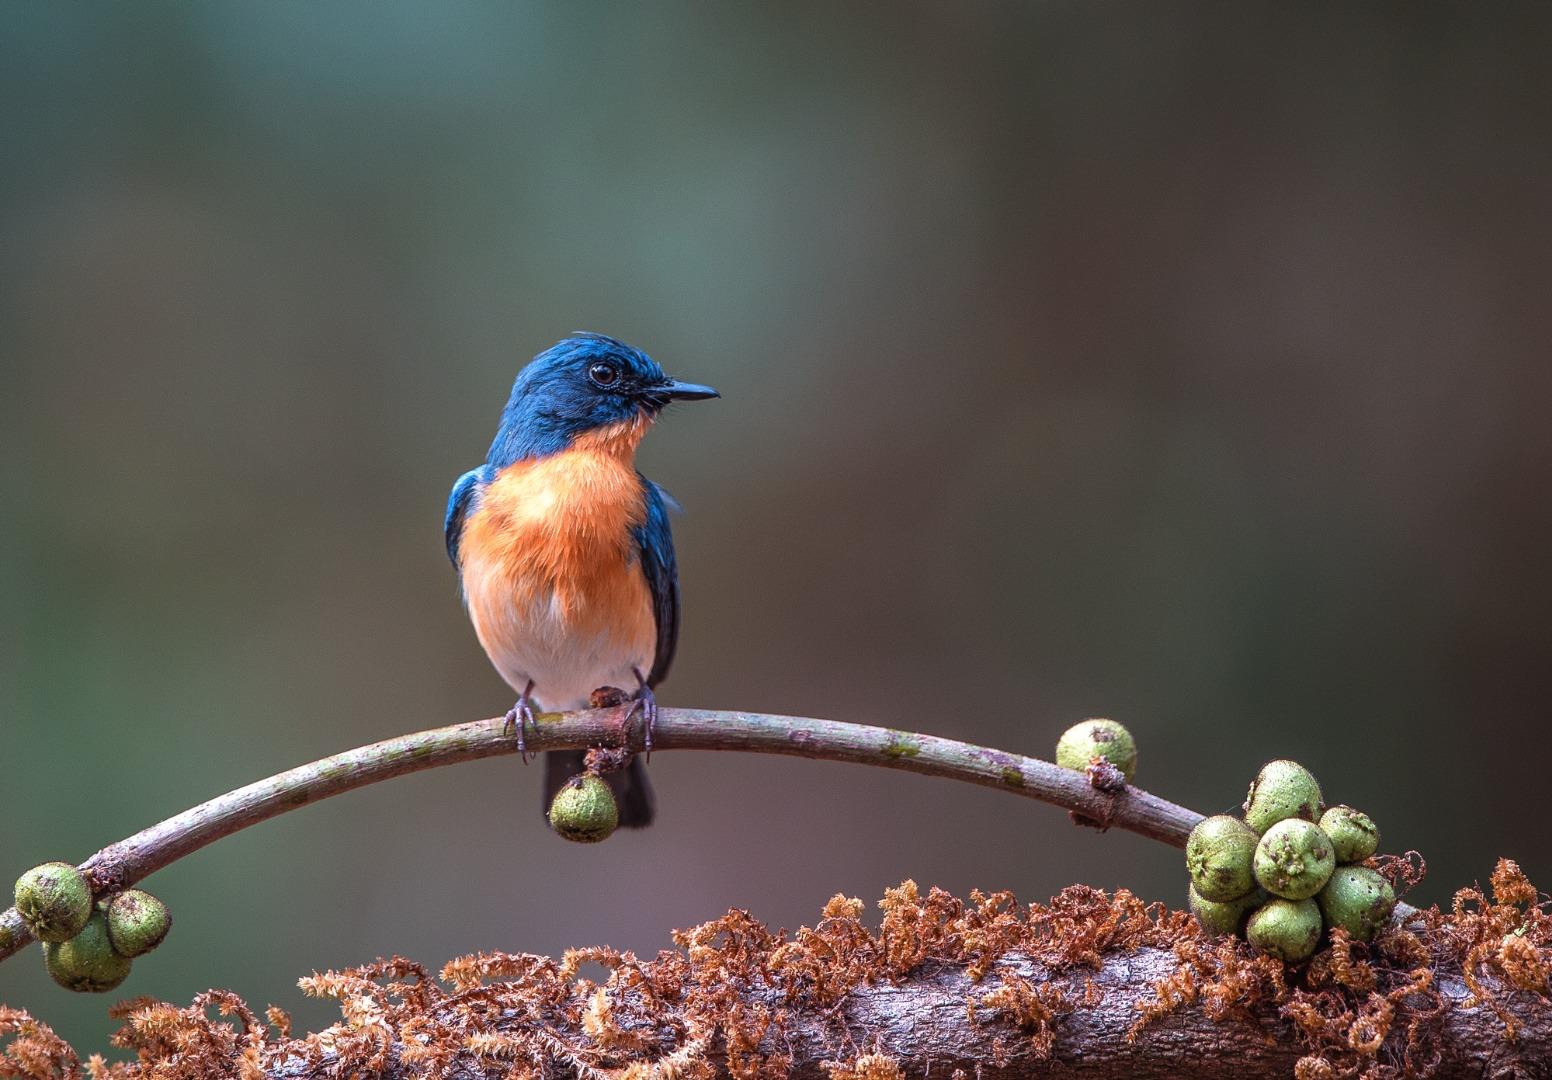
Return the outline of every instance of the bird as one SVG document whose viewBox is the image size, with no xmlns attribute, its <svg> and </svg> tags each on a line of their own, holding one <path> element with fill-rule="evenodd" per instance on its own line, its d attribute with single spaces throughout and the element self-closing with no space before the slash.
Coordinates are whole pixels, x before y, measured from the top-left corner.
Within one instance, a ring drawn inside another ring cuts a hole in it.
<svg viewBox="0 0 1552 1080">
<path fill-rule="evenodd" d="M 517 375 L 484 463 L 460 475 L 450 493 L 443 522 L 447 554 L 457 573 L 467 614 L 490 662 L 518 697 L 505 719 L 527 761 L 525 731 L 534 721 L 535 706 L 551 710 L 585 709 L 597 688 L 631 688 L 627 725 L 640 713 L 648 756 L 657 715 L 655 692 L 674 660 L 680 622 L 678 570 L 668 512 L 677 503 L 637 469 L 634 456 L 643 437 L 669 403 L 721 397 L 715 388 L 671 379 L 648 354 L 608 335 L 577 331 L 534 357 Z M 639 757 L 610 775 L 624 826 L 645 827 L 654 817 L 653 797 Z M 583 751 L 550 751 L 546 756 L 545 807 L 567 780 L 583 770 Z"/>
</svg>

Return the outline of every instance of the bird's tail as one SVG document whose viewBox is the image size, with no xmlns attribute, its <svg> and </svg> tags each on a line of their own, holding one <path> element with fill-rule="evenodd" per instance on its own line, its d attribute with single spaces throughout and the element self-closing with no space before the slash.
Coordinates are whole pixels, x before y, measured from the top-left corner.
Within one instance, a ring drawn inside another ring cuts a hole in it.
<svg viewBox="0 0 1552 1080">
<path fill-rule="evenodd" d="M 619 824 L 625 827 L 638 828 L 650 825 L 654 815 L 653 796 L 641 759 L 633 758 L 626 769 L 604 775 L 614 792 L 619 808 Z M 585 767 L 585 752 L 578 750 L 548 751 L 545 755 L 545 786 L 543 810 L 546 814 L 555 795 L 570 778 L 583 772 Z"/>
</svg>

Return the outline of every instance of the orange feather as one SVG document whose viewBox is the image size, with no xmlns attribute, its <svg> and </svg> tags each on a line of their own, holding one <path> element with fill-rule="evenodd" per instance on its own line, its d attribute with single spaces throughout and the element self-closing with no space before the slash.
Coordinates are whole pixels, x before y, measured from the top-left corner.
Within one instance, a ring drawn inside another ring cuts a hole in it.
<svg viewBox="0 0 1552 1080">
<path fill-rule="evenodd" d="M 507 682 L 520 692 L 529 678 L 535 681 L 535 695 L 549 708 L 578 708 L 599 685 L 634 686 L 629 669 L 650 670 L 656 641 L 652 601 L 631 531 L 645 518 L 644 493 L 634 465 L 635 451 L 649 423 L 644 418 L 585 433 L 563 452 L 517 462 L 503 470 L 482 491 L 461 540 L 460 555 L 470 616 L 482 646 Z"/>
</svg>

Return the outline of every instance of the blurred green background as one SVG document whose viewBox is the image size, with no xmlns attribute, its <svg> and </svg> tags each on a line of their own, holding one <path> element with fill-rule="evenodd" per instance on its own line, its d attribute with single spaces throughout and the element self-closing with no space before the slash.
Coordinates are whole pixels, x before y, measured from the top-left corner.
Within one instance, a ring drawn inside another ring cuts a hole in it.
<svg viewBox="0 0 1552 1080">
<path fill-rule="evenodd" d="M 0 876 L 90 851 L 207 797 L 303 761 L 391 734 L 499 713 L 511 704 L 461 613 L 439 528 L 450 482 L 482 458 L 513 375 L 525 359 L 575 327 L 618 334 L 725 399 L 669 413 L 644 448 L 644 467 L 676 495 L 686 623 L 665 704 L 781 711 L 919 729 L 1043 755 L 1074 720 L 1110 714 L 1137 732 L 1144 787 L 1206 812 L 1233 806 L 1262 759 L 1293 755 L 1382 824 L 1386 849 L 1427 854 L 1422 901 L 1444 900 L 1509 854 L 1545 885 L 1552 863 L 1543 810 L 1552 670 L 1552 482 L 1548 8 L 1426 5 L 333 5 L 8 5 L 0 42 Z M 1180 854 L 1130 836 L 1073 830 L 1057 810 L 961 785 L 856 767 L 729 755 L 662 754 L 652 760 L 661 824 L 594 849 L 563 844 L 540 821 L 538 769 L 503 759 L 403 779 L 308 808 L 225 840 L 150 879 L 178 924 L 120 992 L 184 1001 L 211 984 L 325 1023 L 332 1009 L 300 999 L 297 976 L 398 951 L 432 964 L 478 948 L 549 952 L 600 941 L 651 953 L 677 928 L 744 905 L 777 926 L 810 921 L 837 890 L 872 900 L 901 879 L 1043 899 L 1074 880 L 1182 901 Z M 105 1047 L 108 1002 L 55 989 L 32 951 L 0 966 L 0 1000 L 33 1010 L 87 1050 Z"/>
</svg>

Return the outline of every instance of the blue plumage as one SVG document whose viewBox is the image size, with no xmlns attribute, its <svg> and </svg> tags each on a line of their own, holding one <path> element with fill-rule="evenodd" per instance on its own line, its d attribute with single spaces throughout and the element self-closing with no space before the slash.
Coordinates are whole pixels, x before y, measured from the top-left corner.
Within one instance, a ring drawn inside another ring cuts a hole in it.
<svg viewBox="0 0 1552 1080">
<path fill-rule="evenodd" d="M 517 376 L 487 457 L 487 465 L 496 470 L 520 460 L 558 452 L 568 447 L 576 436 L 590 430 L 631 419 L 644 405 L 659 411 L 668 399 L 650 392 L 669 383 L 660 366 L 641 351 L 603 334 L 577 333 L 536 356 Z M 618 381 L 607 389 L 580 375 L 596 364 L 612 366 L 618 373 Z"/>
<path fill-rule="evenodd" d="M 634 680 L 649 751 L 656 706 L 652 689 L 666 676 L 676 651 L 680 613 L 677 567 L 668 515 L 672 499 L 633 468 L 635 446 L 648 426 L 670 401 L 717 397 L 715 389 L 671 380 L 644 352 L 602 334 L 577 333 L 539 354 L 518 374 L 484 464 L 460 476 L 449 495 L 444 520 L 444 540 L 481 640 L 497 669 L 521 696 L 508 717 L 515 727 L 520 750 L 533 713 L 530 696 L 555 709 L 585 705 L 591 688 Z M 652 803 L 638 762 L 610 778 L 621 801 L 621 824 L 647 825 Z M 552 791 L 581 768 L 580 753 L 554 751 L 547 756 L 547 785 Z"/>
<path fill-rule="evenodd" d="M 645 488 L 647 514 L 645 522 L 635 530 L 635 540 L 652 598 L 657 640 L 652 670 L 647 679 L 649 686 L 656 686 L 667 674 L 676 650 L 680 616 L 680 601 L 676 559 L 669 520 L 666 493 L 656 484 L 642 477 Z"/>
<path fill-rule="evenodd" d="M 465 520 L 474 507 L 479 487 L 489 481 L 490 471 L 488 466 L 480 466 L 461 475 L 455 483 L 450 493 L 444 519 L 444 534 L 447 554 L 455 569 L 460 567 L 458 551 Z"/>
</svg>

